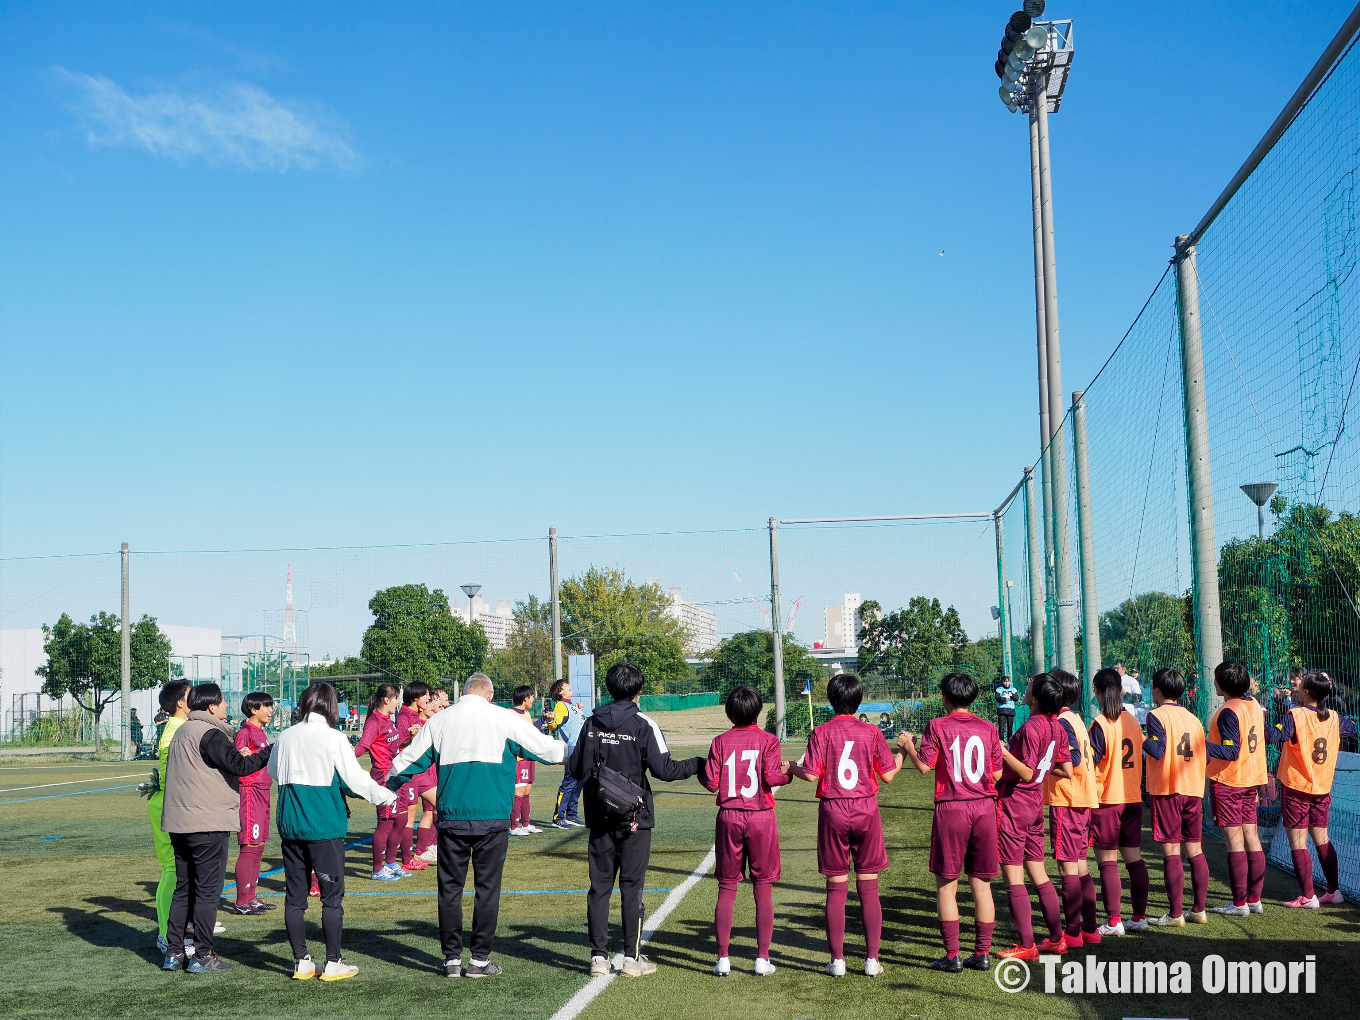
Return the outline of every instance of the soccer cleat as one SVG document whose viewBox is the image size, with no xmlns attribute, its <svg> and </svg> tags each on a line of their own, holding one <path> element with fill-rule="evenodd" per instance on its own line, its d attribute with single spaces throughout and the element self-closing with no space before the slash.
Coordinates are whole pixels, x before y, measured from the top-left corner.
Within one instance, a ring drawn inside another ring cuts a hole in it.
<svg viewBox="0 0 1360 1020">
<path fill-rule="evenodd" d="M 1023 947 L 1025 946 L 1015 945 L 1010 949 L 998 953 L 998 959 L 1016 959 L 1028 962 L 1037 962 L 1039 958 L 1039 949 L 1035 946 Z"/>
<path fill-rule="evenodd" d="M 881 975 L 884 969 L 877 959 L 869 958 L 865 960 L 864 970 L 864 974 L 869 977 L 875 977 Z"/>
<path fill-rule="evenodd" d="M 394 863 L 387 866 L 390 874 L 395 878 L 400 879 L 411 877 L 412 873 L 401 866 Z"/>
<path fill-rule="evenodd" d="M 402 869 L 409 873 L 413 873 L 424 869 L 428 867 L 429 863 L 418 858 L 413 859 L 403 862 Z"/>
<path fill-rule="evenodd" d="M 514 827 L 509 830 L 509 835 L 515 837 L 527 835 L 527 831 L 522 827 Z"/>
<path fill-rule="evenodd" d="M 344 964 L 342 960 L 338 959 L 334 961 L 327 961 L 324 970 L 319 976 L 321 981 L 330 982 L 343 980 L 357 976 L 359 968 L 355 966 Z"/>
<path fill-rule="evenodd" d="M 833 977 L 840 977 L 844 976 L 846 972 L 846 968 L 844 959 L 836 959 L 829 962 L 825 969 L 825 973 Z"/>
<path fill-rule="evenodd" d="M 756 958 L 754 966 L 754 975 L 763 977 L 773 975 L 777 969 L 768 959 Z"/>
<path fill-rule="evenodd" d="M 425 851 L 418 855 L 419 859 L 424 861 L 429 864 L 433 864 L 437 863 L 437 844 L 431 844 Z"/>
<path fill-rule="evenodd" d="M 1346 901 L 1344 895 L 1340 889 L 1327 893 L 1325 893 L 1318 898 L 1320 904 L 1343 905 Z"/>
<path fill-rule="evenodd" d="M 1163 914 L 1160 917 L 1149 919 L 1148 923 L 1153 926 L 1164 927 L 1184 927 L 1186 923 L 1184 915 L 1178 915 L 1174 917 L 1168 914 Z"/>
<path fill-rule="evenodd" d="M 1318 909 L 1320 905 L 1317 895 L 1307 898 L 1301 895 L 1295 899 L 1282 904 L 1285 908 L 1306 909 Z"/>
<path fill-rule="evenodd" d="M 1042 955 L 1065 955 L 1067 951 L 1067 946 L 1062 936 L 1055 940 L 1046 938 L 1038 944 L 1037 949 L 1038 953 Z"/>
<path fill-rule="evenodd" d="M 1124 923 L 1125 931 L 1139 933 L 1149 931 L 1149 924 L 1146 918 L 1133 918 Z"/>
<path fill-rule="evenodd" d="M 649 975 L 656 972 L 657 966 L 645 956 L 640 956 L 635 959 L 626 957 L 619 972 L 625 976 L 638 977 Z"/>
<path fill-rule="evenodd" d="M 953 974 L 960 973 L 963 968 L 963 962 L 960 954 L 948 955 L 934 961 L 929 965 L 931 969 Z"/>
<path fill-rule="evenodd" d="M 393 874 L 386 866 L 378 871 L 372 872 L 371 879 L 377 881 L 388 882 L 397 880 L 397 876 Z"/>
<path fill-rule="evenodd" d="M 566 819 L 564 822 L 562 827 L 569 828 L 585 827 L 583 823 L 576 819 Z"/>
<path fill-rule="evenodd" d="M 525 834 L 538 834 L 543 832 L 543 829 L 530 823 L 523 827 Z"/>
<path fill-rule="evenodd" d="M 1102 940 L 1101 934 L 1098 930 L 1094 932 L 1088 932 L 1082 931 L 1081 938 L 1082 943 L 1087 945 L 1100 944 Z"/>
<path fill-rule="evenodd" d="M 571 827 L 564 821 L 555 819 L 550 823 L 552 827 L 563 829 L 567 829 Z"/>
<path fill-rule="evenodd" d="M 319 884 L 315 880 L 309 889 L 308 896 L 319 898 L 321 894 Z"/>
<path fill-rule="evenodd" d="M 1222 915 L 1243 917 L 1249 916 L 1251 912 L 1246 903 L 1239 905 L 1232 902 L 1211 908 L 1214 913 Z"/>
<path fill-rule="evenodd" d="M 605 957 L 599 956 L 594 956 L 591 961 L 590 972 L 592 977 L 607 976 L 613 972 L 609 962 Z"/>
<path fill-rule="evenodd" d="M 259 907 L 266 911 L 271 911 L 277 909 L 277 904 L 269 902 L 257 898 L 252 900 L 250 905 L 253 907 Z"/>
<path fill-rule="evenodd" d="M 1258 900 L 1254 901 L 1248 901 L 1247 906 L 1252 914 L 1262 914 L 1264 911 L 1262 900 Z"/>
<path fill-rule="evenodd" d="M 222 960 L 214 953 L 206 953 L 194 957 L 184 968 L 187 973 L 195 974 L 224 972 L 233 969 L 234 964 Z"/>
<path fill-rule="evenodd" d="M 443 973 L 446 978 L 461 978 L 463 974 L 461 959 L 445 961 L 443 967 Z"/>
<path fill-rule="evenodd" d="M 713 969 L 714 976 L 727 977 L 730 973 L 730 961 L 728 957 L 724 956 L 717 959 Z"/>
<path fill-rule="evenodd" d="M 317 973 L 317 969 L 315 963 L 309 955 L 295 961 L 295 969 L 292 975 L 292 979 L 297 980 L 309 980 L 315 977 Z"/>
<path fill-rule="evenodd" d="M 975 953 L 963 961 L 964 968 L 969 969 L 986 972 L 990 969 L 990 956 L 986 953 Z"/>
<path fill-rule="evenodd" d="M 1117 937 L 1124 936 L 1126 932 L 1125 926 L 1122 921 L 1116 921 L 1113 925 L 1107 924 L 1102 924 L 1098 930 L 1099 934 L 1103 937 Z"/>
<path fill-rule="evenodd" d="M 266 912 L 266 907 L 262 904 L 258 907 L 251 903 L 234 903 L 227 908 L 229 913 L 236 915 L 251 916 L 256 916 Z"/>
<path fill-rule="evenodd" d="M 163 957 L 161 968 L 164 971 L 179 971 L 185 969 L 188 957 L 181 955 L 174 955 L 167 953 Z"/>
<path fill-rule="evenodd" d="M 1187 923 L 1194 924 L 1208 924 L 1209 920 L 1207 911 L 1192 911 L 1185 914 L 1185 919 Z"/>
<path fill-rule="evenodd" d="M 168 943 L 166 939 L 158 936 L 156 940 L 156 947 L 159 954 L 163 957 L 169 954 Z"/>
</svg>

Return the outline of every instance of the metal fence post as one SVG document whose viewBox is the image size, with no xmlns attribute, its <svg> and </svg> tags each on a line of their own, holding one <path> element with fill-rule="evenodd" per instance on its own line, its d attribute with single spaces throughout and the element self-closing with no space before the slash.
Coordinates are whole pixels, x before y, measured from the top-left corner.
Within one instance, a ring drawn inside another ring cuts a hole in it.
<svg viewBox="0 0 1360 1020">
<path fill-rule="evenodd" d="M 998 615 L 999 635 L 1001 643 L 1002 660 L 1001 664 L 1003 672 L 1006 676 L 1013 676 L 1011 640 L 1005 570 L 1004 541 L 1001 510 L 993 513 L 994 532 L 997 561 L 998 587 Z"/>
<path fill-rule="evenodd" d="M 1217 559 L 1207 414 L 1207 404 L 1202 351 L 1195 249 L 1185 234 L 1176 239 L 1177 296 L 1183 392 L 1190 535 L 1195 598 L 1196 642 L 1199 688 L 1207 693 L 1210 712 L 1216 711 L 1223 701 L 1212 692 L 1212 671 L 1223 659 Z"/>
<path fill-rule="evenodd" d="M 1086 426 L 1086 410 L 1084 402 L 1084 391 L 1074 391 L 1072 401 L 1072 408 L 1075 470 L 1076 476 L 1082 611 L 1083 677 L 1087 692 L 1088 705 L 1094 703 L 1093 679 L 1096 671 L 1101 668 L 1101 658 L 1096 570 L 1094 553 L 1091 486 Z"/>
<path fill-rule="evenodd" d="M 1025 467 L 1024 472 L 1024 495 L 1026 506 L 1027 557 L 1028 563 L 1031 627 L 1031 675 L 1042 671 L 1045 663 L 1045 629 L 1046 619 L 1043 588 L 1043 548 L 1039 538 L 1038 512 L 1035 480 L 1032 467 Z"/>
<path fill-rule="evenodd" d="M 781 742 L 786 738 L 786 710 L 784 684 L 782 646 L 782 626 L 780 612 L 777 518 L 771 517 L 768 522 L 770 541 L 771 617 L 774 694 L 774 707 L 776 714 L 776 735 Z"/>
<path fill-rule="evenodd" d="M 131 741 L 131 641 L 130 596 L 130 556 L 128 543 L 123 542 L 121 546 L 121 563 L 122 571 L 121 594 L 120 674 L 121 684 L 121 760 L 132 760 L 135 754 Z"/>
<path fill-rule="evenodd" d="M 557 538 L 557 528 L 551 525 L 549 533 L 550 573 L 551 599 L 551 631 L 554 683 L 562 679 L 562 653 Z"/>
</svg>

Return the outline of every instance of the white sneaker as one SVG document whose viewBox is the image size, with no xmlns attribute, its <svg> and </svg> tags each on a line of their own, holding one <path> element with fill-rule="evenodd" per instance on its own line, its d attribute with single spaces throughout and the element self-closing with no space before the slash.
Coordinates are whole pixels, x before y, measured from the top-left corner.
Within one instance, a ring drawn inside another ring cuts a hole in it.
<svg viewBox="0 0 1360 1020">
<path fill-rule="evenodd" d="M 1145 919 L 1132 919 L 1126 922 L 1123 922 L 1126 932 L 1131 932 L 1140 933 L 1149 931 L 1149 922 Z"/>
<path fill-rule="evenodd" d="M 1184 915 L 1179 915 L 1172 917 L 1169 913 L 1153 919 L 1150 919 L 1148 923 L 1154 926 L 1165 927 L 1184 927 L 1186 923 Z"/>
<path fill-rule="evenodd" d="M 623 953 L 618 953 L 610 959 L 610 966 L 612 970 L 617 972 L 621 970 L 625 961 L 625 957 Z"/>
<path fill-rule="evenodd" d="M 1201 911 L 1191 911 L 1184 914 L 1186 922 L 1190 924 L 1205 924 L 1209 923 L 1208 912 L 1203 910 Z"/>
<path fill-rule="evenodd" d="M 829 962 L 825 969 L 825 973 L 834 977 L 841 977 L 845 975 L 846 971 L 846 967 L 844 959 L 836 959 Z"/>
<path fill-rule="evenodd" d="M 775 973 L 777 968 L 767 959 L 757 958 L 754 965 L 754 972 L 756 976 L 769 976 Z"/>
<path fill-rule="evenodd" d="M 168 943 L 166 939 L 157 936 L 156 943 L 156 947 L 159 955 L 163 957 L 168 954 Z"/>
<path fill-rule="evenodd" d="M 1263 903 L 1260 899 L 1256 901 L 1249 901 L 1247 905 L 1251 914 L 1261 914 L 1264 912 Z"/>
<path fill-rule="evenodd" d="M 1118 937 L 1126 935 L 1126 930 L 1122 920 L 1113 925 L 1105 924 L 1100 925 L 1098 932 L 1102 938 L 1109 937 Z"/>
<path fill-rule="evenodd" d="M 1321 894 L 1318 898 L 1320 904 L 1340 905 L 1344 905 L 1346 901 L 1343 892 L 1339 888 L 1333 892 Z"/>
<path fill-rule="evenodd" d="M 1214 913 L 1222 915 L 1245 917 L 1251 914 L 1249 907 L 1245 904 L 1239 906 L 1234 903 L 1231 902 L 1211 908 Z"/>
<path fill-rule="evenodd" d="M 883 968 L 879 961 L 872 958 L 865 960 L 864 971 L 865 975 L 869 977 L 876 977 L 883 973 Z"/>
<path fill-rule="evenodd" d="M 509 830 L 509 836 L 523 836 L 528 834 L 524 828 L 520 827 L 516 827 Z"/>
<path fill-rule="evenodd" d="M 529 824 L 523 827 L 525 834 L 538 834 L 543 832 L 544 830 L 532 824 Z"/>
<path fill-rule="evenodd" d="M 216 935 L 225 934 L 227 930 L 218 920 L 214 922 L 213 934 Z"/>
<path fill-rule="evenodd" d="M 303 958 L 296 961 L 295 966 L 295 970 L 291 977 L 295 980 L 308 980 L 316 976 L 317 970 L 315 963 L 311 957 L 308 955 Z"/>
<path fill-rule="evenodd" d="M 599 956 L 593 956 L 591 962 L 590 973 L 592 977 L 604 976 L 608 976 L 612 971 L 611 965 L 605 957 Z"/>
<path fill-rule="evenodd" d="M 730 972 L 730 961 L 728 957 L 722 957 L 717 959 L 713 972 L 715 976 L 724 977 L 729 976 Z"/>
<path fill-rule="evenodd" d="M 431 844 L 423 853 L 419 855 L 418 859 L 432 864 L 437 863 L 437 845 Z"/>
<path fill-rule="evenodd" d="M 322 981 L 337 981 L 355 977 L 359 972 L 358 967 L 344 964 L 340 959 L 336 961 L 327 961 L 324 971 L 319 975 Z"/>
<path fill-rule="evenodd" d="M 626 957 L 620 970 L 621 975 L 631 977 L 639 977 L 654 974 L 658 967 L 643 954 L 635 959 Z"/>
</svg>

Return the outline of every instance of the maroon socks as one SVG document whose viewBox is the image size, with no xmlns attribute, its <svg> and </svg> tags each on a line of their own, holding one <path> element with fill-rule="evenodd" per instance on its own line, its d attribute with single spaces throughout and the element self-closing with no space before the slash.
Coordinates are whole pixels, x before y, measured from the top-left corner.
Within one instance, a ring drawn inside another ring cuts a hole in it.
<svg viewBox="0 0 1360 1020">
<path fill-rule="evenodd" d="M 399 819 L 397 835 L 398 841 L 398 863 L 403 863 L 412 859 L 412 846 L 413 842 L 412 831 L 405 819 Z"/>
<path fill-rule="evenodd" d="M 1174 918 L 1183 915 L 1184 879 L 1184 868 L 1180 855 L 1164 857 L 1164 881 L 1166 894 L 1169 902 L 1169 916 Z"/>
<path fill-rule="evenodd" d="M 417 831 L 415 851 L 415 855 L 419 856 L 429 849 L 436 841 L 436 828 L 432 825 L 428 827 L 421 827 Z"/>
<path fill-rule="evenodd" d="M 995 922 L 985 922 L 977 921 L 975 925 L 975 938 L 974 953 L 980 955 L 989 954 L 991 949 Z"/>
<path fill-rule="evenodd" d="M 1331 843 L 1327 842 L 1316 847 L 1317 855 L 1325 877 L 1329 894 L 1335 892 L 1339 887 L 1339 862 L 1337 854 Z"/>
<path fill-rule="evenodd" d="M 865 934 L 867 959 L 877 959 L 879 955 L 883 920 L 883 915 L 879 891 L 879 882 L 877 878 L 870 880 L 857 880 L 857 893 L 860 903 Z"/>
<path fill-rule="evenodd" d="M 1062 875 L 1062 902 L 1066 934 L 1074 938 L 1080 935 L 1082 919 L 1082 883 L 1079 875 Z"/>
<path fill-rule="evenodd" d="M 1083 873 L 1080 877 L 1082 931 L 1088 933 L 1095 933 L 1097 929 L 1097 918 L 1096 891 L 1094 879 L 1087 873 Z"/>
<path fill-rule="evenodd" d="M 729 956 L 730 939 L 733 922 L 734 909 L 738 888 L 736 884 L 720 884 L 715 914 L 715 926 L 717 946 L 717 954 L 719 958 Z"/>
<path fill-rule="evenodd" d="M 960 951 L 960 920 L 949 921 L 940 919 L 939 926 L 945 950 L 947 956 L 957 956 Z"/>
<path fill-rule="evenodd" d="M 379 818 L 376 824 L 371 846 L 372 852 L 372 870 L 376 873 L 384 867 L 387 861 L 387 849 L 393 826 L 396 824 L 395 820 L 388 818 Z"/>
<path fill-rule="evenodd" d="M 1126 867 L 1130 878 L 1131 900 L 1131 917 L 1140 920 L 1146 918 L 1150 887 L 1150 876 L 1146 863 L 1141 859 L 1128 863 Z M 1262 866 L 1264 872 L 1264 855 L 1262 855 Z"/>
<path fill-rule="evenodd" d="M 754 885 L 757 938 L 757 957 L 768 961 L 774 928 L 774 908 L 772 890 L 772 885 L 766 882 Z"/>
<path fill-rule="evenodd" d="M 1307 849 L 1294 849 L 1291 853 L 1301 893 L 1305 899 L 1313 897 L 1315 893 L 1313 882 L 1313 865 L 1311 857 Z"/>
<path fill-rule="evenodd" d="M 1247 851 L 1248 879 L 1248 891 L 1247 898 L 1248 902 L 1259 902 L 1262 896 L 1266 870 L 1266 853 L 1262 851 Z"/>
<path fill-rule="evenodd" d="M 1201 853 L 1189 858 L 1188 862 L 1191 872 L 1191 880 L 1193 896 L 1193 912 L 1200 913 L 1206 910 L 1207 898 L 1210 879 L 1210 870 L 1205 856 Z"/>
<path fill-rule="evenodd" d="M 400 817 L 391 820 L 391 827 L 388 832 L 387 844 L 385 850 L 385 864 L 399 864 L 403 862 L 402 849 L 403 833 L 409 841 L 409 830 L 405 825 L 405 819 Z"/>
<path fill-rule="evenodd" d="M 1028 948 L 1034 945 L 1032 918 L 1032 906 L 1025 885 L 1009 885 L 1007 891 L 1009 905 L 1014 925 L 1017 931 L 1022 947 Z"/>
<path fill-rule="evenodd" d="M 236 902 L 238 906 L 244 906 L 254 901 L 257 897 L 257 889 L 261 868 L 263 845 L 240 847 L 235 870 L 236 892 Z"/>
<path fill-rule="evenodd" d="M 1049 940 L 1055 942 L 1062 937 L 1063 932 L 1061 903 L 1057 892 L 1052 883 L 1047 881 L 1037 887 L 1041 910 L 1044 916 L 1046 924 L 1049 930 Z"/>
<path fill-rule="evenodd" d="M 511 827 L 518 828 L 530 825 L 530 795 L 516 795 L 512 805 Z"/>
<path fill-rule="evenodd" d="M 1101 884 L 1102 899 L 1108 922 L 1112 926 L 1120 920 L 1122 889 L 1118 861 L 1104 861 L 1099 863 L 1099 869 Z"/>
<path fill-rule="evenodd" d="M 825 911 L 825 930 L 831 957 L 835 960 L 844 958 L 845 918 L 848 889 L 848 882 L 834 882 L 828 881 Z"/>
<path fill-rule="evenodd" d="M 1247 903 L 1248 883 L 1248 868 L 1247 853 L 1243 851 L 1231 851 L 1227 851 L 1227 862 L 1229 877 L 1229 882 L 1233 903 L 1238 906 L 1243 906 Z"/>
</svg>

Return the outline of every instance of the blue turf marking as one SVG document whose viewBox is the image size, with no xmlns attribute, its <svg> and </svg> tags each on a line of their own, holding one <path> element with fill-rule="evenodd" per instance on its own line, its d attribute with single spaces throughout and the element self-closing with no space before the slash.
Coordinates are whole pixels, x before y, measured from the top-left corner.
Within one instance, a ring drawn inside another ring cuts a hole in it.
<svg viewBox="0 0 1360 1020">
<path fill-rule="evenodd" d="M 7 801 L 0 801 L 0 807 L 13 804 L 65 797 L 108 792 L 124 789 L 134 788 L 141 784 L 129 784 L 115 787 L 51 795 L 46 795 Z"/>
<path fill-rule="evenodd" d="M 438 891 L 418 891 L 402 892 L 398 891 L 352 892 L 347 891 L 344 897 L 359 896 L 375 897 L 384 896 L 438 896 Z M 564 894 L 587 894 L 589 889 L 560 889 L 558 890 L 501 890 L 500 895 L 541 895 Z M 669 893 L 671 888 L 655 888 L 653 889 L 643 889 L 644 893 Z M 285 893 L 263 893 L 261 897 L 278 898 L 283 897 Z M 465 890 L 462 896 L 475 896 L 475 891 Z M 617 889 L 612 892 L 617 896 Z"/>
<path fill-rule="evenodd" d="M 59 835 L 48 835 L 39 837 L 44 840 L 53 840 L 63 838 Z"/>
<path fill-rule="evenodd" d="M 372 835 L 361 840 L 343 847 L 346 851 L 363 845 L 371 843 Z M 258 879 L 275 876 L 282 873 L 285 869 L 281 867 L 261 874 Z M 223 887 L 223 893 L 227 890 L 235 887 L 236 883 L 234 881 L 226 883 Z M 267 894 L 270 895 L 283 895 L 281 894 Z"/>
</svg>

